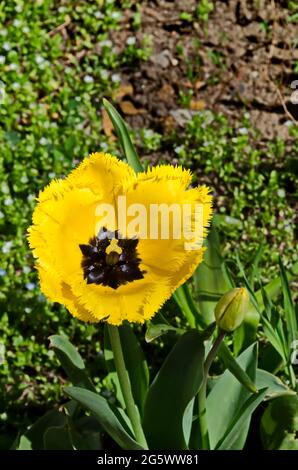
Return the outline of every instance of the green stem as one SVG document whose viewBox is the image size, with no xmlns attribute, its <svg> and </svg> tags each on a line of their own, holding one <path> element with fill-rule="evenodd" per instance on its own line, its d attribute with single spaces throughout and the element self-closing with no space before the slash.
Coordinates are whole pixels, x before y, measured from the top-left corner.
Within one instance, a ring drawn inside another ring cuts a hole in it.
<svg viewBox="0 0 298 470">
<path fill-rule="evenodd" d="M 220 345 L 224 338 L 226 333 L 222 331 L 220 331 L 211 349 L 208 354 L 204 364 L 204 376 L 202 384 L 198 394 L 198 418 L 199 430 L 201 449 L 206 450 L 210 449 L 210 445 L 209 438 L 207 422 L 206 409 L 206 395 L 208 375 L 209 370 L 211 365 L 215 358 Z"/>
<path fill-rule="evenodd" d="M 149 448 L 148 447 L 144 433 L 141 425 L 140 416 L 133 397 L 131 387 L 129 376 L 126 368 L 122 350 L 121 342 L 118 328 L 114 326 L 108 324 L 108 330 L 113 353 L 115 366 L 118 377 L 124 400 L 126 406 L 126 410 L 129 418 L 131 422 L 135 437 L 139 444 L 143 446 L 145 450 Z"/>
</svg>

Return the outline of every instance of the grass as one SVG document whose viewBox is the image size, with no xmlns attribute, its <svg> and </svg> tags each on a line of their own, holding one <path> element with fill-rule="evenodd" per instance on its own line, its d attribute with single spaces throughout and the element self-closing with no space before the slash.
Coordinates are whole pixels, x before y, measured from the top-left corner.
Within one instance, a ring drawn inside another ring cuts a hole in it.
<svg viewBox="0 0 298 470">
<path fill-rule="evenodd" d="M 26 231 L 30 221 L 36 195 L 51 179 L 65 175 L 84 157 L 94 150 L 108 150 L 118 153 L 115 145 L 107 140 L 101 128 L 101 100 L 103 96 L 110 96 L 120 83 L 120 68 L 126 65 L 137 67 L 140 60 L 148 60 L 152 41 L 146 35 L 140 44 L 131 39 L 120 54 L 110 38 L 110 32 L 121 27 L 121 21 L 129 2 L 75 2 L 65 1 L 57 8 L 53 0 L 39 2 L 5 2 L 0 5 L 0 23 L 6 26 L 0 30 L 0 188 L 0 254 L 0 434 L 31 422 L 32 414 L 39 414 L 59 399 L 59 387 L 64 377 L 48 347 L 47 338 L 52 333 L 65 333 L 80 349 L 97 381 L 104 366 L 96 327 L 83 325 L 72 319 L 63 307 L 50 305 L 39 291 L 37 275 L 33 267 L 33 260 L 26 241 Z M 216 193 L 216 207 L 221 218 L 220 226 L 225 239 L 225 250 L 228 257 L 235 260 L 236 251 L 240 251 L 243 264 L 248 264 L 262 240 L 263 246 L 262 268 L 264 278 L 271 276 L 278 254 L 282 251 L 285 264 L 290 266 L 296 259 L 294 227 L 294 188 L 296 143 L 290 151 L 282 141 L 268 143 L 264 148 L 258 148 L 258 136 L 250 125 L 248 116 L 244 118 L 242 127 L 233 128 L 224 116 L 204 112 L 195 114 L 183 132 L 164 136 L 152 129 L 140 129 L 137 139 L 140 151 L 145 153 L 156 152 L 161 155 L 164 149 L 168 149 L 176 162 L 191 168 L 197 180 L 213 187 Z M 197 15 L 204 23 L 212 10 L 212 2 L 204 1 Z M 140 24 L 140 10 L 136 8 L 130 20 L 132 39 Z M 180 105 L 188 106 L 191 96 L 181 93 Z M 220 57 L 215 54 L 214 59 L 220 62 Z M 297 131 L 293 130 L 297 142 Z"/>
</svg>

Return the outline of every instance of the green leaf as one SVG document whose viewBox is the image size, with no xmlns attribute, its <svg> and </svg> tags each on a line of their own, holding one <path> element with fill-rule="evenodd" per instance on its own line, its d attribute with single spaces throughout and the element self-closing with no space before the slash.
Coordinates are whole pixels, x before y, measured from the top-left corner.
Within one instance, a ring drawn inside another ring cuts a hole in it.
<svg viewBox="0 0 298 470">
<path fill-rule="evenodd" d="M 272 450 L 298 450 L 298 440 L 297 436 L 298 428 L 298 396 L 296 394 L 292 396 L 283 396 L 275 399 L 270 402 L 261 419 L 261 426 L 260 428 L 262 441 L 265 449 Z"/>
<path fill-rule="evenodd" d="M 290 290 L 286 273 L 283 265 L 281 259 L 279 259 L 280 273 L 282 289 L 285 316 L 286 320 L 286 324 L 288 329 L 288 333 L 289 345 L 291 345 L 293 341 L 297 338 L 297 322 L 295 309 Z"/>
<path fill-rule="evenodd" d="M 190 327 L 194 328 L 199 325 L 200 327 L 204 328 L 206 325 L 199 313 L 195 304 L 187 283 L 184 284 L 177 289 L 173 295 L 174 300 L 175 300 L 188 322 Z"/>
<path fill-rule="evenodd" d="M 236 377 L 238 381 L 252 393 L 257 393 L 257 388 L 256 386 L 244 370 L 240 366 L 232 354 L 227 345 L 223 341 L 218 352 L 218 356 L 223 362 L 226 368 Z"/>
<path fill-rule="evenodd" d="M 248 281 L 253 290 L 254 286 L 255 280 L 259 278 L 259 272 L 258 268 L 263 252 L 263 246 L 264 245 L 260 244 L 255 254 L 251 263 L 250 271 Z"/>
<path fill-rule="evenodd" d="M 222 440 L 226 434 L 227 430 L 243 405 L 251 394 L 242 385 L 229 370 L 226 370 L 215 384 L 207 397 L 206 407 L 207 409 L 207 419 L 211 449 L 216 448 Z M 257 344 L 255 343 L 246 350 L 236 359 L 239 366 L 249 377 L 253 384 L 255 382 L 257 362 Z M 239 436 L 238 441 L 234 443 L 234 449 L 241 449 L 245 442 L 250 422 L 250 417 L 248 417 Z"/>
<path fill-rule="evenodd" d="M 51 427 L 46 430 L 44 436 L 44 446 L 45 450 L 74 450 L 74 446 L 73 446 L 68 427 L 64 426 L 65 427 Z"/>
<path fill-rule="evenodd" d="M 148 390 L 149 382 L 149 371 L 147 363 L 142 350 L 136 336 L 128 323 L 125 323 L 119 327 L 119 331 L 123 354 L 126 367 L 129 377 L 133 395 L 135 402 L 138 407 L 141 416 L 143 415 L 143 411 L 145 399 Z M 116 371 L 114 366 L 113 353 L 110 343 L 109 336 L 105 326 L 105 351 L 104 351 L 106 362 L 108 369 L 112 375 L 111 377 L 117 388 L 117 396 L 123 406 L 124 404 L 121 389 Z"/>
<path fill-rule="evenodd" d="M 101 440 L 101 436 L 102 432 L 98 422 L 93 416 L 84 416 L 74 422 L 75 429 L 71 429 L 71 434 L 73 443 L 75 448 L 79 450 L 102 450 L 103 446 Z"/>
<path fill-rule="evenodd" d="M 76 400 L 86 409 L 92 412 L 99 422 L 102 427 L 115 441 L 122 449 L 129 450 L 142 450 L 143 448 L 130 436 L 129 431 L 123 424 L 120 419 L 120 414 L 117 415 L 117 410 L 109 404 L 107 400 L 101 396 L 95 393 L 85 389 L 77 387 L 68 387 L 64 390 L 72 399 Z"/>
<path fill-rule="evenodd" d="M 214 321 L 214 308 L 221 296 L 233 286 L 226 270 L 221 253 L 219 239 L 216 229 L 212 226 L 207 239 L 207 249 L 204 255 L 204 260 L 197 269 L 194 274 L 195 291 L 198 299 L 198 307 L 201 317 L 206 325 Z"/>
<path fill-rule="evenodd" d="M 33 424 L 20 438 L 17 450 L 44 450 L 44 435 L 47 429 L 54 426 L 63 426 L 66 422 L 66 416 L 62 413 L 56 410 L 51 410 L 46 413 Z"/>
<path fill-rule="evenodd" d="M 184 436 L 188 436 L 191 432 L 185 428 L 187 419 L 183 421 L 185 410 L 198 391 L 202 382 L 203 378 L 204 346 L 202 337 L 197 330 L 191 330 L 181 336 L 172 350 L 167 357 L 161 368 L 150 387 L 145 404 L 144 421 L 144 431 L 149 444 L 149 448 L 154 449 L 187 449 L 187 443 Z"/>
<path fill-rule="evenodd" d="M 266 371 L 261 369 L 257 369 L 256 376 L 256 384 L 259 389 L 263 388 L 267 388 L 266 395 L 265 399 L 270 399 L 275 398 L 282 395 L 291 395 L 296 393 L 288 387 L 277 377 L 270 373 Z"/>
<path fill-rule="evenodd" d="M 149 343 L 166 333 L 171 332 L 178 334 L 181 334 L 185 332 L 185 331 L 179 328 L 174 327 L 170 325 L 164 324 L 155 324 L 151 322 L 148 322 L 147 331 L 146 329 L 145 339 L 147 343 Z"/>
<path fill-rule="evenodd" d="M 235 331 L 233 336 L 234 344 L 234 351 L 237 356 L 245 347 L 248 347 L 251 342 L 255 341 L 257 327 L 259 320 L 259 312 L 263 311 L 265 307 L 263 301 L 262 289 L 260 289 L 254 294 L 254 298 L 259 307 L 257 308 L 251 303 L 245 319 L 242 325 Z M 268 298 L 272 300 L 281 292 L 281 275 L 267 284 L 264 289 Z M 286 272 L 288 280 L 297 278 L 298 274 L 298 261 Z"/>
<path fill-rule="evenodd" d="M 132 143 L 127 127 L 125 122 L 116 109 L 105 99 L 103 99 L 103 104 L 111 120 L 118 138 L 121 144 L 122 150 L 129 164 L 134 170 L 136 172 L 142 172 L 143 168 L 141 164 L 135 148 Z"/>
<path fill-rule="evenodd" d="M 84 363 L 80 355 L 77 350 L 70 342 L 67 338 L 61 335 L 54 335 L 49 337 L 50 342 L 50 346 L 54 349 L 55 353 L 68 376 L 72 383 L 76 386 L 80 386 L 86 388 L 90 390 L 95 390 L 94 386 L 91 381 L 87 374 Z"/>
<path fill-rule="evenodd" d="M 239 437 L 250 420 L 252 413 L 263 400 L 267 389 L 260 390 L 258 395 L 249 396 L 246 401 L 239 410 L 233 418 L 227 429 L 225 434 L 216 447 L 216 450 L 234 450 L 238 448 Z"/>
</svg>

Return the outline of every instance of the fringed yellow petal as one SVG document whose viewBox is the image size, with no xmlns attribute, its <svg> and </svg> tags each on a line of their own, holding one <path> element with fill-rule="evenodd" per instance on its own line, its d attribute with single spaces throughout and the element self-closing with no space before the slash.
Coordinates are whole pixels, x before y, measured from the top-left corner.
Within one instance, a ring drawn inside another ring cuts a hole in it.
<svg viewBox="0 0 298 470">
<path fill-rule="evenodd" d="M 78 188 L 88 188 L 96 194 L 104 195 L 104 202 L 114 201 L 114 199 L 123 187 L 131 183 L 135 178 L 135 174 L 131 168 L 125 163 L 114 157 L 109 154 L 101 153 L 92 153 L 89 157 L 84 159 L 80 164 L 67 178 L 68 183 Z"/>
<path fill-rule="evenodd" d="M 59 280 L 58 274 L 44 269 L 40 266 L 37 266 L 40 282 L 41 290 L 47 298 L 53 302 L 58 302 L 65 305 L 72 315 L 77 318 L 83 321 L 90 322 L 96 322 L 98 321 L 91 312 L 90 312 L 83 306 L 79 304 L 77 297 L 73 294 L 69 285 L 64 282 Z"/>
</svg>

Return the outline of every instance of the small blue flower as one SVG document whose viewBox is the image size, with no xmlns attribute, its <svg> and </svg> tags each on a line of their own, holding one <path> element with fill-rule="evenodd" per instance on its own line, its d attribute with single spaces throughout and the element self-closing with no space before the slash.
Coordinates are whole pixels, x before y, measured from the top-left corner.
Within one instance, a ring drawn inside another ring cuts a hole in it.
<svg viewBox="0 0 298 470">
<path fill-rule="evenodd" d="M 3 277 L 7 275 L 7 273 L 4 269 L 0 268 L 0 277 Z"/>
<path fill-rule="evenodd" d="M 34 290 L 36 286 L 35 283 L 30 282 L 25 285 L 26 289 L 30 291 Z"/>
</svg>

